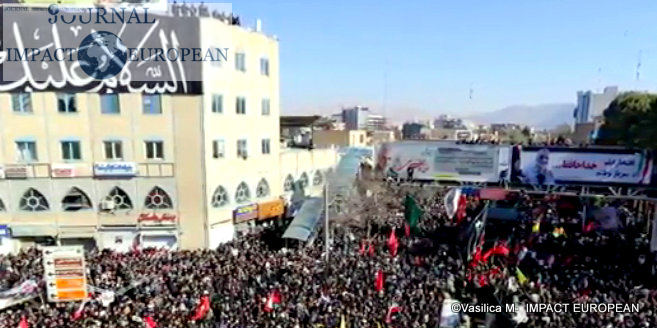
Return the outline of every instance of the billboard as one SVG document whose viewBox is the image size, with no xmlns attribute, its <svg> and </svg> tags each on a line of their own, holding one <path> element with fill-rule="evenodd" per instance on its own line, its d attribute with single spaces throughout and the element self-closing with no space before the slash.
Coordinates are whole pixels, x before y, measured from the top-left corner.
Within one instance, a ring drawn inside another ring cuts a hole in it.
<svg viewBox="0 0 657 328">
<path fill-rule="evenodd" d="M 87 296 L 86 265 L 82 246 L 51 246 L 42 248 L 44 273 L 44 280 L 46 281 L 47 297 L 50 302 L 73 301 L 78 301 L 85 300 Z"/>
<path fill-rule="evenodd" d="M 514 165 L 516 169 L 513 180 L 520 183 L 540 185 L 550 185 L 592 183 L 646 185 L 650 183 L 652 171 L 652 161 L 648 153 L 641 151 L 614 149 L 584 149 L 562 148 L 524 148 L 519 153 L 519 158 L 515 159 Z"/>
<path fill-rule="evenodd" d="M 412 142 L 399 142 L 383 144 L 378 150 L 376 167 L 388 177 L 406 179 L 476 182 L 496 182 L 507 176 L 510 152 L 504 146 L 471 144 L 461 144 L 451 141 L 414 141 Z"/>
</svg>

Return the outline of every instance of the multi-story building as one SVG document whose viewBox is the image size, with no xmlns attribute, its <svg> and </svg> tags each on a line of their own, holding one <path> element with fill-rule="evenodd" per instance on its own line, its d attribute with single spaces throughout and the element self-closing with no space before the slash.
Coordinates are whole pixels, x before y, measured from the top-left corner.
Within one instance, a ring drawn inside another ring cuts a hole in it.
<svg viewBox="0 0 657 328">
<path fill-rule="evenodd" d="M 234 237 L 236 228 L 248 222 L 282 216 L 291 183 L 309 189 L 318 188 L 326 170 L 336 164 L 335 150 L 300 150 L 291 155 L 289 151 L 281 150 L 279 124 L 279 76 L 278 41 L 258 31 L 253 31 L 212 18 L 170 18 L 162 18 L 161 29 L 169 26 L 184 30 L 189 23 L 197 33 L 183 36 L 188 40 L 195 38 L 199 48 L 226 47 L 232 51 L 228 61 L 186 64 L 185 69 L 202 72 L 203 78 L 186 88 L 177 87 L 164 94 L 143 92 L 145 86 L 116 88 L 110 93 L 97 91 L 99 84 L 69 80 L 48 86 L 25 80 L 20 84 L 10 81 L 0 83 L 0 202 L 0 233 L 0 252 L 9 252 L 28 245 L 47 243 L 78 244 L 123 250 L 138 247 L 200 248 L 213 247 Z M 65 46 L 72 40 L 62 39 Z"/>
<path fill-rule="evenodd" d="M 601 116 L 604 111 L 619 94 L 618 87 L 614 86 L 604 88 L 603 93 L 595 93 L 591 91 L 577 91 L 577 104 L 573 114 L 575 120 L 575 124 L 584 123 L 592 123 L 596 117 Z"/>
</svg>

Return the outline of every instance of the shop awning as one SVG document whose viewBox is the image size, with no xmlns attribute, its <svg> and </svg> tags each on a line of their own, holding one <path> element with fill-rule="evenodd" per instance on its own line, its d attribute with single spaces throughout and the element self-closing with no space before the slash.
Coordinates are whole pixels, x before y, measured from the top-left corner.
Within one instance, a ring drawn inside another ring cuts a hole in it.
<svg viewBox="0 0 657 328">
<path fill-rule="evenodd" d="M 288 227 L 282 238 L 295 239 L 306 242 L 314 232 L 322 216 L 324 209 L 324 199 L 319 197 L 313 197 L 305 200 L 301 206 L 295 217 Z"/>
<path fill-rule="evenodd" d="M 53 225 L 12 225 L 10 226 L 12 237 L 36 237 L 49 236 L 54 237 L 57 233 L 57 228 Z"/>
<path fill-rule="evenodd" d="M 94 238 L 96 233 L 96 226 L 60 226 L 59 231 L 59 238 Z"/>
</svg>

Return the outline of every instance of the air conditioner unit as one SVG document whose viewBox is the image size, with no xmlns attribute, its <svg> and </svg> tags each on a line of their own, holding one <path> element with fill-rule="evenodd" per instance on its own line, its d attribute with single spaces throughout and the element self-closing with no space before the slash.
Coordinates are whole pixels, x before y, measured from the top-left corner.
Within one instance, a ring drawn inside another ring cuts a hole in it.
<svg viewBox="0 0 657 328">
<path fill-rule="evenodd" d="M 101 210 L 110 211 L 115 209 L 115 204 L 113 200 L 105 200 L 100 202 L 100 208 Z"/>
</svg>

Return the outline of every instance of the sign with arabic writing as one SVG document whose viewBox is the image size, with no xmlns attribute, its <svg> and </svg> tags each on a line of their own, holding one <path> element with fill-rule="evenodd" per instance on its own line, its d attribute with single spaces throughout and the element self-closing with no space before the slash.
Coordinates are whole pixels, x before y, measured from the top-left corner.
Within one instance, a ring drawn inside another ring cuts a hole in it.
<svg viewBox="0 0 657 328">
<path fill-rule="evenodd" d="M 509 158 L 509 151 L 503 151 L 504 146 L 489 145 L 458 144 L 452 141 L 404 141 L 384 144 L 378 150 L 376 167 L 380 170 L 384 170 L 387 175 L 404 179 L 409 178 L 416 180 L 427 180 L 481 182 L 499 182 L 501 171 L 508 168 Z"/>
<path fill-rule="evenodd" d="M 643 152 L 633 152 L 623 153 L 619 152 L 589 151 L 585 152 L 575 151 L 565 148 L 535 148 L 531 149 L 522 149 L 519 166 L 521 170 L 517 179 L 521 182 L 529 184 L 541 184 L 546 185 L 576 183 L 609 183 L 646 185 L 650 183 L 652 171 L 652 160 Z"/>
<path fill-rule="evenodd" d="M 44 279 L 46 283 L 47 297 L 50 302 L 73 301 L 80 301 L 87 298 L 86 265 L 82 246 L 49 246 L 42 249 L 44 273 Z"/>
<path fill-rule="evenodd" d="M 99 162 L 94 164 L 94 176 L 102 176 L 121 177 L 131 177 L 137 175 L 137 167 L 136 163 L 132 162 Z"/>
<path fill-rule="evenodd" d="M 239 207 L 234 210 L 234 223 L 236 224 L 241 223 L 255 219 L 258 217 L 258 204 L 251 204 Z"/>
<path fill-rule="evenodd" d="M 3 76 L 0 82 L 0 91 L 23 91 L 27 87 L 34 91 L 42 91 L 138 93 L 198 94 L 202 92 L 202 67 L 204 60 L 216 58 L 216 52 L 207 57 L 208 48 L 199 53 L 201 35 L 199 17 L 171 17 L 160 13 L 134 9 L 98 9 L 91 5 L 79 8 L 51 7 L 37 9 L 3 11 L 2 34 L 2 47 L 0 51 L 0 62 Z M 9 6 L 28 8 L 24 4 L 4 5 L 5 9 Z M 182 61 L 184 53 L 189 56 Z"/>
</svg>

